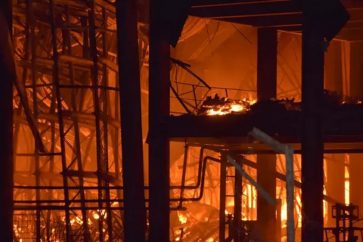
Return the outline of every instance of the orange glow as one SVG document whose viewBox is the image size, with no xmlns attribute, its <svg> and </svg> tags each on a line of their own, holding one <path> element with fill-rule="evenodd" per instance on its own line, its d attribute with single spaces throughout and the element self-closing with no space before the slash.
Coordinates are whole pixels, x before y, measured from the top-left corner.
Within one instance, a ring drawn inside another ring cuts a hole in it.
<svg viewBox="0 0 363 242">
<path fill-rule="evenodd" d="M 188 220 L 187 216 L 186 216 L 183 214 L 179 212 L 178 213 L 178 218 L 180 223 L 182 224 L 186 224 Z"/>
<path fill-rule="evenodd" d="M 344 186 L 344 195 L 345 201 L 344 201 L 346 205 L 349 205 L 350 203 L 350 182 L 349 165 L 349 155 L 346 155 L 345 164 L 345 168 L 344 179 L 345 177 Z"/>
<path fill-rule="evenodd" d="M 100 217 L 98 213 L 93 213 L 93 218 L 96 220 L 98 220 Z"/>
<path fill-rule="evenodd" d="M 250 110 L 250 106 L 257 102 L 255 101 L 257 100 L 249 100 L 245 98 L 246 99 L 238 100 L 232 100 L 224 98 L 218 99 L 220 98 L 216 99 L 209 99 L 213 101 L 209 102 L 208 103 L 208 99 L 202 106 L 202 110 L 203 109 L 206 111 L 204 113 L 209 116 L 218 116 L 230 114 L 235 113 L 244 113 Z"/>
</svg>

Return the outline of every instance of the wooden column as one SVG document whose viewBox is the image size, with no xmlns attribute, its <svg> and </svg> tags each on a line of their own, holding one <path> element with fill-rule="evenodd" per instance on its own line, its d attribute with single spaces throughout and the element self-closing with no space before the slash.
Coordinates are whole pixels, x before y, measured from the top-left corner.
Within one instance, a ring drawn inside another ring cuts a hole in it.
<svg viewBox="0 0 363 242">
<path fill-rule="evenodd" d="M 257 98 L 259 101 L 264 100 L 268 100 L 276 97 L 276 90 L 277 80 L 276 82 L 277 74 L 277 31 L 273 29 L 258 28 L 258 32 L 257 41 L 258 41 L 257 48 Z"/>
<path fill-rule="evenodd" d="M 12 85 L 16 78 L 13 54 L 10 40 L 11 24 L 11 0 L 5 0 L 0 2 L 0 28 L 1 32 L 0 41 L 0 74 L 1 72 L 0 89 L 0 152 L 0 214 L 1 221 L 0 232 L 0 241 L 13 241 L 13 190 L 13 162 L 12 151 L 13 147 L 12 126 L 13 122 L 12 117 Z"/>
<path fill-rule="evenodd" d="M 304 12 L 302 56 L 302 112 L 303 116 L 302 125 L 302 215 L 302 242 L 322 242 L 323 240 L 323 184 L 323 145 L 321 121 L 321 113 L 324 81 L 324 61 L 323 36 L 314 19 L 313 13 L 314 5 L 313 1 L 303 2 Z"/>
<path fill-rule="evenodd" d="M 149 87 L 149 172 L 150 194 L 150 200 L 149 204 L 150 208 L 150 242 L 165 242 L 169 241 L 169 226 L 170 222 L 169 215 L 169 178 L 170 174 L 169 167 L 169 141 L 166 133 L 163 129 L 169 115 L 170 104 L 169 95 L 169 57 L 170 53 L 168 28 L 168 23 L 163 17 L 165 9 L 165 0 L 155 0 L 150 2 L 150 54 Z"/>
<path fill-rule="evenodd" d="M 273 29 L 266 29 L 260 28 L 258 31 L 257 60 L 257 97 L 259 101 L 264 100 L 268 100 L 276 97 L 277 57 L 277 32 Z M 276 206 L 269 204 L 262 196 L 258 195 L 257 200 L 257 212 L 258 230 L 261 241 L 275 241 L 276 225 Z M 276 196 L 276 180 L 274 175 L 276 168 L 276 155 L 257 155 L 257 181 L 274 199 Z"/>
<path fill-rule="evenodd" d="M 124 220 L 125 218 L 124 230 L 125 242 L 140 241 L 145 241 L 146 227 L 146 215 L 144 191 L 143 152 L 143 145 L 141 117 L 140 73 L 139 68 L 138 40 L 137 31 L 137 12 L 136 1 L 131 0 L 117 1 L 117 27 L 119 78 L 120 96 L 121 120 L 122 150 L 124 198 Z"/>
</svg>

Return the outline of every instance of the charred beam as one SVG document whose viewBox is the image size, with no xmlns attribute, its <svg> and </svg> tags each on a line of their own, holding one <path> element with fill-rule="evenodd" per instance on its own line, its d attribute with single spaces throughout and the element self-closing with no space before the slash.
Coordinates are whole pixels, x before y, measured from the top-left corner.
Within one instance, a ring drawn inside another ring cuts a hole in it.
<svg viewBox="0 0 363 242">
<path fill-rule="evenodd" d="M 279 26 L 283 27 L 301 25 L 302 23 L 302 14 L 299 12 L 288 12 L 290 13 L 286 13 L 278 15 L 268 14 L 261 16 L 255 15 L 257 16 L 250 16 L 248 15 L 244 16 L 242 15 L 230 17 L 216 17 L 212 19 L 230 22 L 245 24 L 257 27 L 275 27 Z"/>
<path fill-rule="evenodd" d="M 273 29 L 263 29 L 258 29 L 257 64 L 257 99 L 261 101 L 270 99 L 276 97 L 277 59 L 277 31 Z M 261 240 L 266 241 L 274 241 L 276 222 L 275 216 L 276 210 L 276 206 L 270 204 L 258 193 L 257 202 L 257 214 L 258 228 L 260 232 Z M 258 155 L 257 157 L 257 180 L 260 185 L 264 187 L 271 197 L 276 198 L 276 180 L 274 174 L 276 170 L 276 155 Z"/>
<path fill-rule="evenodd" d="M 14 61 L 10 39 L 11 35 L 11 0 L 7 0 L 0 3 L 0 28 L 2 33 L 0 39 L 0 71 L 2 79 L 0 83 L 0 138 L 0 155 L 1 159 L 0 166 L 0 205 L 1 203 L 0 216 L 2 223 L 0 229 L 0 241 L 13 241 L 12 214 L 13 216 L 13 158 L 12 153 L 13 147 L 12 124 L 13 126 L 12 113 L 12 85 L 15 81 L 16 77 Z"/>
<path fill-rule="evenodd" d="M 164 6 L 166 1 L 160 0 L 150 1 L 150 58 L 149 81 L 149 173 L 150 195 L 150 242 L 164 242 L 169 241 L 169 226 L 170 222 L 169 215 L 169 177 L 170 173 L 169 168 L 169 141 L 166 132 L 166 121 L 169 114 L 170 107 L 169 92 L 169 67 L 170 63 L 169 56 L 169 42 L 168 23 L 165 19 L 163 11 L 166 11 Z"/>
<path fill-rule="evenodd" d="M 277 1 L 264 1 L 246 2 L 228 3 L 222 4 L 200 5 L 194 6 L 190 9 L 189 14 L 194 16 L 211 18 L 216 17 L 228 17 L 239 16 L 243 15 L 247 17 L 248 16 L 262 16 L 267 14 L 274 15 L 278 15 L 285 14 L 291 12 L 296 12 L 300 11 L 294 2 L 285 0 Z"/>
<path fill-rule="evenodd" d="M 262 28 L 258 30 L 258 35 L 257 60 L 257 98 L 259 101 L 264 100 L 268 100 L 276 97 L 277 59 L 277 31 L 273 29 L 266 29 Z"/>
<path fill-rule="evenodd" d="M 117 11 L 118 58 L 119 68 L 120 105 L 121 109 L 122 150 L 124 193 L 124 202 L 125 232 L 124 231 L 125 241 L 145 241 L 146 227 L 146 216 L 144 190 L 143 154 L 142 135 L 141 110 L 140 80 L 137 38 L 137 10 L 136 1 L 130 0 L 124 1 L 117 1 L 116 7 Z"/>
<path fill-rule="evenodd" d="M 322 32 L 317 25 L 310 10 L 315 8 L 312 0 L 304 4 L 304 16 L 302 54 L 302 110 L 303 114 L 302 121 L 302 207 L 302 242 L 323 242 L 323 143 L 321 113 L 324 81 L 324 51 L 323 47 L 324 41 Z"/>
</svg>

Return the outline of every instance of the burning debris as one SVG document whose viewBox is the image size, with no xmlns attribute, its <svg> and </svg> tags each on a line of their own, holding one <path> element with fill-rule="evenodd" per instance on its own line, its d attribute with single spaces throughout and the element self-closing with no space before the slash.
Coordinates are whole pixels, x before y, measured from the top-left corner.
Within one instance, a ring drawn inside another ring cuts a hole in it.
<svg viewBox="0 0 363 242">
<path fill-rule="evenodd" d="M 209 116 L 222 115 L 237 113 L 235 114 L 245 113 L 249 111 L 251 106 L 255 103 L 255 100 L 241 99 L 243 100 L 234 100 L 224 97 L 220 97 L 218 96 L 220 95 L 216 94 L 213 98 L 209 96 L 204 100 L 198 113 L 198 115 L 205 115 Z"/>
<path fill-rule="evenodd" d="M 258 112 L 261 108 L 265 112 L 269 112 L 273 110 L 279 109 L 281 111 L 301 111 L 301 102 L 297 102 L 293 99 L 274 99 L 262 101 L 257 102 L 257 100 L 249 100 L 248 98 L 244 98 L 240 100 L 235 100 L 224 97 L 220 97 L 217 93 L 214 97 L 209 96 L 203 101 L 200 109 L 197 114 L 200 116 L 218 116 L 232 114 L 243 114 L 249 112 Z M 355 97 L 343 97 L 338 95 L 337 93 L 326 90 L 325 89 L 323 99 L 323 105 L 324 109 L 328 110 L 334 108 L 344 105 L 362 105 L 363 102 L 362 99 Z"/>
</svg>

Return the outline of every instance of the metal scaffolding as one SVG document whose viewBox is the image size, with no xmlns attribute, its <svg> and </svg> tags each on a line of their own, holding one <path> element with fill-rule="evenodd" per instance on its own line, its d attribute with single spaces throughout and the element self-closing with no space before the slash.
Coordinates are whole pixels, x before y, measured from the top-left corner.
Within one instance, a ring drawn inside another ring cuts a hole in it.
<svg viewBox="0 0 363 242">
<path fill-rule="evenodd" d="M 16 153 L 14 187 L 14 227 L 17 235 L 23 238 L 52 241 L 57 239 L 70 241 L 91 240 L 102 241 L 120 238 L 113 231 L 122 229 L 121 212 L 123 198 L 120 189 L 122 185 L 121 172 L 119 100 L 117 79 L 116 48 L 115 44 L 116 24 L 114 6 L 107 1 L 99 0 L 93 1 L 21 0 L 14 2 L 13 25 L 15 53 L 18 77 L 15 94 L 15 149 Z M 28 221 L 36 226 L 27 226 Z"/>
</svg>

